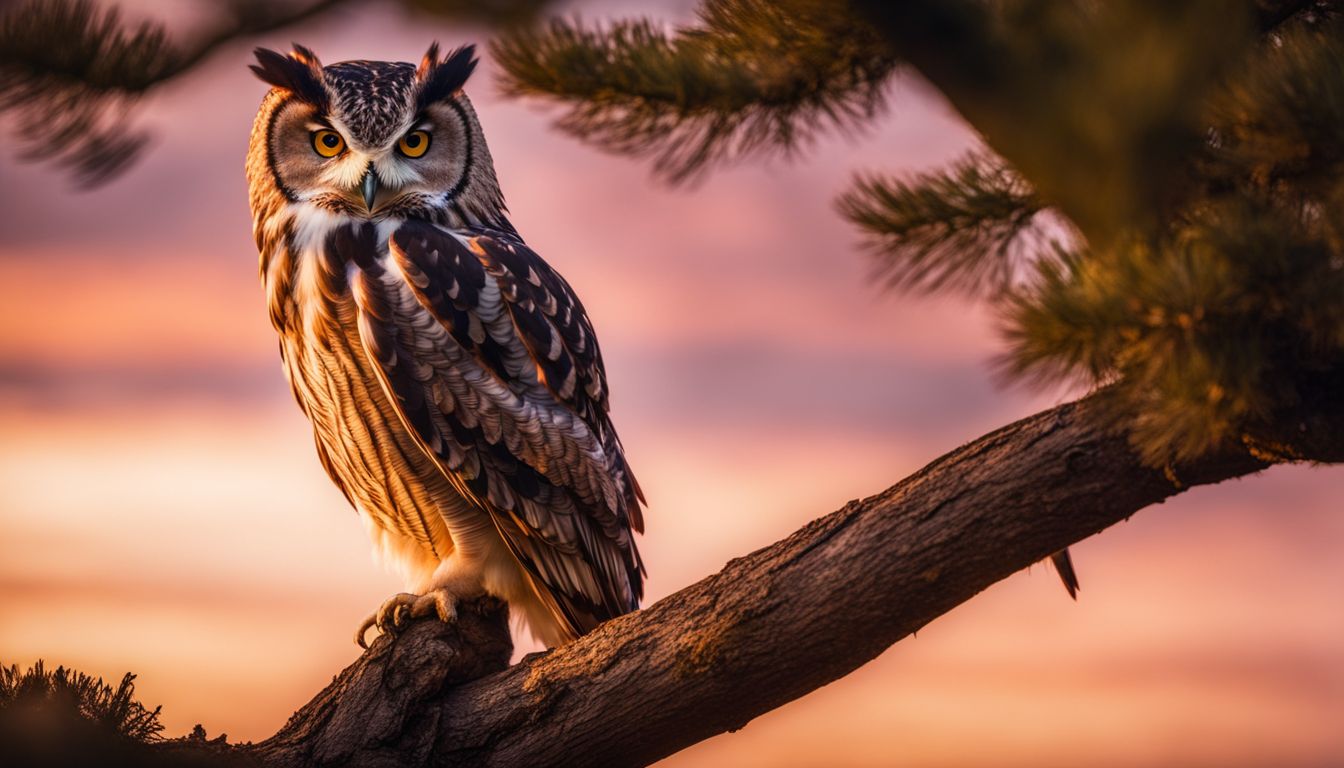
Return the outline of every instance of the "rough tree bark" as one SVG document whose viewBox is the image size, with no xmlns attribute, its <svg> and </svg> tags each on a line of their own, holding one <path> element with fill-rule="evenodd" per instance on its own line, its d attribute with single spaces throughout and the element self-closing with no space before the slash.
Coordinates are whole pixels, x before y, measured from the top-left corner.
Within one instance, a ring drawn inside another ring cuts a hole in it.
<svg viewBox="0 0 1344 768">
<path fill-rule="evenodd" d="M 1255 473 L 1281 460 L 1344 462 L 1344 387 L 1334 380 L 1317 384 L 1299 412 L 1278 415 L 1272 428 L 1229 444 L 1196 462 L 1157 470 L 1140 464 L 1123 436 L 1101 427 L 1097 395 L 1031 416 L 955 450 L 878 495 L 852 502 L 777 543 L 729 563 L 722 571 L 633 614 L 609 622 L 575 642 L 506 668 L 510 649 L 505 608 L 487 603 L 465 612 L 457 627 L 418 621 L 397 639 L 383 637 L 270 739 L 235 751 L 244 762 L 265 765 L 642 766 L 719 733 L 740 728 L 753 718 L 849 673 L 900 640 L 997 581 L 1184 489 Z"/>
</svg>

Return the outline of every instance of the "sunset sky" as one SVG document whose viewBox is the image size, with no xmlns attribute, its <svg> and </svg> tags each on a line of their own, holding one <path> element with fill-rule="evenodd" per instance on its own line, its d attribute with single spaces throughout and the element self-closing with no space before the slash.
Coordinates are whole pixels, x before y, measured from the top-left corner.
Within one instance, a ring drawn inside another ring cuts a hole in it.
<svg viewBox="0 0 1344 768">
<path fill-rule="evenodd" d="M 97 191 L 80 192 L 55 168 L 18 162 L 7 139 L 0 158 L 0 663 L 67 665 L 110 679 L 133 670 L 142 701 L 162 707 L 168 736 L 198 724 L 236 740 L 263 739 L 358 655 L 352 631 L 400 583 L 374 563 L 363 527 L 316 461 L 310 428 L 287 391 L 257 277 L 243 167 L 250 125 L 265 88 L 247 70 L 252 45 L 308 44 L 328 63 L 351 58 L 417 60 L 433 38 L 448 46 L 487 40 L 488 34 L 374 5 L 286 33 L 222 48 L 199 72 L 156 91 L 136 118 L 157 136 L 151 151 L 129 173 Z M 469 85 L 517 228 L 578 290 L 602 340 L 616 424 L 650 503 L 642 549 L 650 574 L 647 605 L 853 499 L 880 491 L 965 441 L 1069 397 L 1004 385 L 992 375 L 999 344 L 992 312 L 960 300 L 892 296 L 878 291 L 853 233 L 831 205 L 856 169 L 912 171 L 933 167 L 976 145 L 976 136 L 916 77 L 893 86 L 888 113 L 865 135 L 826 139 L 797 159 L 746 162 L 691 188 L 666 189 L 639 162 L 607 156 L 550 129 L 550 111 L 498 98 L 488 57 Z M 1344 470 L 1281 466 L 1260 476 L 1182 495 L 1075 547 L 1082 592 L 1075 604 L 1046 565 L 1013 575 L 845 679 L 663 762 L 663 766 L 1257 766 L 1323 766 L 1344 763 Z M 671 22 L 690 18 L 688 2 L 577 4 L 585 19 L 646 13 Z M 140 1 L 132 12 L 191 24 L 193 4 Z"/>
</svg>

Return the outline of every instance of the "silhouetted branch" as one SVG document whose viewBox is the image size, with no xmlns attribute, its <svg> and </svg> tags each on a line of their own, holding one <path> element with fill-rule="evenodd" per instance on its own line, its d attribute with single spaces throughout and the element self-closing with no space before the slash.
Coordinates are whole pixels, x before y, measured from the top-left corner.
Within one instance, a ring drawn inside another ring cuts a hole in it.
<svg viewBox="0 0 1344 768">
<path fill-rule="evenodd" d="M 104 11 L 88 0 L 33 0 L 6 6 L 0 19 L 0 111 L 12 114 L 25 159 L 51 161 L 71 169 L 79 183 L 93 187 L 116 176 L 135 159 L 148 141 L 148 134 L 129 125 L 134 107 L 146 92 L 193 69 L 220 46 L 236 39 L 275 30 L 309 19 L 346 0 L 318 0 L 305 4 L 236 0 L 223 5 L 223 21 L 189 46 L 175 49 L 161 23 L 145 22 L 131 29 L 123 25 L 115 7 Z"/>
<path fill-rule="evenodd" d="M 345 0 L 319 0 L 306 4 L 291 4 L 271 2 L 267 0 L 232 0 L 226 4 L 225 13 L 227 20 L 177 56 L 169 67 L 159 74 L 157 82 L 161 82 L 184 73 L 198 65 L 221 46 L 238 39 L 264 34 L 307 21 L 349 1 Z"/>
<path fill-rule="evenodd" d="M 0 6 L 0 112 L 11 114 L 25 160 L 48 160 L 71 170 L 80 185 L 95 186 L 114 178 L 135 160 L 148 141 L 148 133 L 129 124 L 138 101 L 153 88 L 191 72 L 225 44 L 308 22 L 352 0 L 311 0 L 305 3 L 270 0 L 230 0 L 212 5 L 220 19 L 195 40 L 183 46 L 174 46 L 166 29 L 158 22 L 144 22 L 133 28 L 124 26 L 115 5 L 104 9 L 90 0 L 27 0 Z M 530 19 L 546 4 L 546 0 L 493 0 L 485 3 L 462 0 L 403 0 L 411 8 L 450 17 L 464 17 L 494 23 L 512 23 Z"/>
</svg>

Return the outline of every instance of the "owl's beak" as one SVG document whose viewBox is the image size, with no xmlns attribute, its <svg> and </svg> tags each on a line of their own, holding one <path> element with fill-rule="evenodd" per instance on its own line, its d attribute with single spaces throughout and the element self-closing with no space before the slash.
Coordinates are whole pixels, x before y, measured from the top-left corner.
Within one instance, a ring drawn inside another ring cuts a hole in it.
<svg viewBox="0 0 1344 768">
<path fill-rule="evenodd" d="M 360 184 L 362 195 L 368 211 L 372 212 L 374 206 L 374 202 L 379 186 L 377 176 L 371 165 L 366 172 Z"/>
</svg>

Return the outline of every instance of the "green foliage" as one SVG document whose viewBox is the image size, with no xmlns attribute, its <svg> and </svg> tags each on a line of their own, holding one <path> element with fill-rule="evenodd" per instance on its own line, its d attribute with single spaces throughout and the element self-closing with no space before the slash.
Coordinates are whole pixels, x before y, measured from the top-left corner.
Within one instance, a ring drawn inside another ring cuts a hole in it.
<svg viewBox="0 0 1344 768">
<path fill-rule="evenodd" d="M 496 41 L 491 50 L 503 70 L 502 85 L 507 95 L 544 97 L 568 107 L 558 124 L 561 129 L 617 153 L 654 157 L 656 170 L 671 181 L 684 181 L 710 166 L 762 151 L 796 152 L 822 129 L 853 127 L 875 116 L 883 104 L 881 87 L 897 65 L 884 41 L 849 13 L 846 3 L 827 0 L 707 0 L 700 10 L 699 24 L 670 34 L 651 21 L 625 21 L 598 28 L 558 19 L 542 30 L 515 30 Z"/>
<path fill-rule="evenodd" d="M 1278 34 L 1244 63 L 1240 70 L 1210 99 L 1208 123 L 1211 127 L 1207 166 L 1201 169 L 1214 183 L 1230 185 L 1251 184 L 1263 189 L 1273 188 L 1277 194 L 1300 195 L 1320 199 L 1336 194 L 1344 167 L 1344 140 L 1339 132 L 1344 123 L 1344 46 L 1339 19 L 1333 15 L 1312 15 L 1313 23 L 1302 22 Z"/>
<path fill-rule="evenodd" d="M 115 688 L 100 679 L 62 667 L 50 672 L 40 660 L 28 670 L 21 672 L 18 666 L 0 667 L 0 716 L 12 720 L 21 711 L 36 711 L 51 719 L 76 718 L 92 724 L 104 732 L 139 741 L 157 740 L 163 728 L 159 721 L 160 707 L 150 710 L 134 699 L 134 675 L 127 673 Z"/>
<path fill-rule="evenodd" d="M 1116 415 L 1129 426 L 1136 445 L 1152 463 L 1195 457 L 1221 441 L 1240 437 L 1299 400 L 1301 387 L 1319 373 L 1344 369 L 1344 241 L 1339 227 L 1344 205 L 1344 27 L 1331 15 L 1317 12 L 1311 20 L 1279 33 L 1257 48 L 1205 103 L 1208 143 L 1187 165 L 1195 190 L 1159 230 L 1132 230 L 1126 239 L 1058 264 L 1043 264 L 1034 285 L 1014 295 L 1005 313 L 1010 355 L 1004 366 L 1013 374 L 1040 379 L 1074 378 L 1115 383 Z"/>
<path fill-rule="evenodd" d="M 1045 205 L 1020 177 L 993 155 L 978 153 L 959 160 L 943 170 L 906 179 L 869 175 L 860 177 L 838 201 L 840 212 L 864 232 L 868 249 L 877 259 L 879 273 L 891 289 L 921 291 L 955 290 L 975 294 L 997 294 L 1011 286 L 1029 262 L 1052 250 L 1051 243 L 1059 239 L 1036 220 Z"/>
<path fill-rule="evenodd" d="M 1254 197 L 1235 197 L 1208 203 L 1172 231 L 1152 242 L 1132 238 L 1107 250 L 1042 264 L 1035 285 L 1014 295 L 1006 314 L 1010 353 L 1004 363 L 1012 374 L 1048 379 L 1069 378 L 1113 383 L 1114 404 L 1144 457 L 1153 464 L 1192 458 L 1272 417 L 1274 410 L 1297 403 L 1297 382 L 1344 365 L 1344 273 L 1337 244 L 1320 217 Z"/>
<path fill-rule="evenodd" d="M 837 205 L 862 233 L 882 279 L 892 288 L 925 292 L 956 290 L 982 296 L 1000 307 L 1008 349 L 1001 366 L 1010 377 L 1036 382 L 1074 381 L 1109 388 L 1110 419 L 1127 430 L 1143 456 L 1155 465 L 1196 456 L 1225 440 L 1244 439 L 1298 399 L 1317 373 L 1344 369 L 1344 181 L 1344 33 L 1333 1 L 1129 2 L 854 0 L 835 9 L 801 1 L 765 7 L 749 0 L 706 0 L 700 24 L 668 34 L 645 20 L 589 29 L 572 23 L 508 38 L 498 48 L 510 94 L 551 97 L 569 106 L 561 127 L 611 150 L 654 158 L 656 170 L 675 179 L 753 151 L 794 149 L 821 128 L 854 128 L 873 117 L 883 81 L 902 58 L 920 70 L 982 134 L 989 148 L 935 172 L 902 179 L 864 172 Z"/>
</svg>

